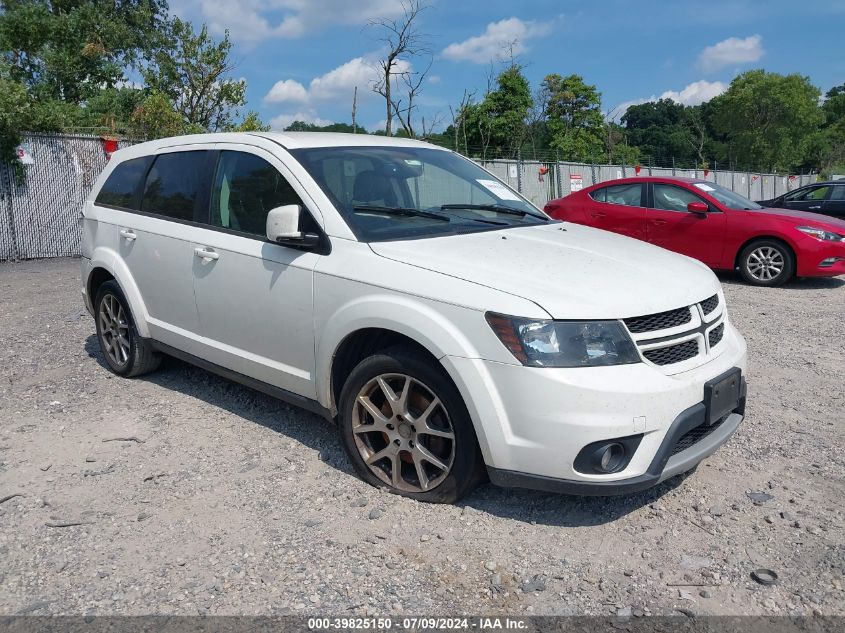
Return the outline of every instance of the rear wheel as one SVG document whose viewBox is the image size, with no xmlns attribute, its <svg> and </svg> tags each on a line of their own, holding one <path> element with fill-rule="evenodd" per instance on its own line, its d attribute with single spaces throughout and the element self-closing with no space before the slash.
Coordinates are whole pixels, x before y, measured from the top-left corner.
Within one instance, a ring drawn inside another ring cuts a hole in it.
<svg viewBox="0 0 845 633">
<path fill-rule="evenodd" d="M 344 447 L 359 476 L 372 485 L 386 488 L 392 492 L 424 501 L 446 503 L 454 502 L 471 490 L 479 481 L 483 464 L 470 418 L 459 393 L 441 367 L 411 348 L 395 347 L 365 359 L 352 371 L 343 388 L 340 400 L 339 420 Z"/>
<path fill-rule="evenodd" d="M 739 267 L 743 278 L 749 283 L 760 286 L 779 286 L 786 282 L 793 276 L 795 265 L 794 258 L 789 248 L 781 242 L 774 240 L 758 240 L 745 247 L 740 255 Z"/>
<path fill-rule="evenodd" d="M 96 328 L 101 350 L 110 369 L 116 374 L 127 377 L 137 376 L 154 370 L 159 366 L 161 358 L 153 349 L 149 341 L 139 336 L 134 321 L 123 292 L 115 281 L 109 281 L 102 284 L 98 290 L 94 303 Z"/>
</svg>

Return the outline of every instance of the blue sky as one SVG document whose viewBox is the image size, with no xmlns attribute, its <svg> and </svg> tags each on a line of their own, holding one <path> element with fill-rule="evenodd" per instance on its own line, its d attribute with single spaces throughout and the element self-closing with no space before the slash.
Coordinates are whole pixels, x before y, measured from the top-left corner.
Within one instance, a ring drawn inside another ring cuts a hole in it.
<svg viewBox="0 0 845 633">
<path fill-rule="evenodd" d="M 722 0 L 676 1 L 642 0 L 638 1 L 608 0 L 593 2 L 562 0 L 430 0 L 419 22 L 420 30 L 430 35 L 432 65 L 419 101 L 418 118 L 450 120 L 449 107 L 458 104 L 465 88 L 482 97 L 491 63 L 500 65 L 509 41 L 535 88 L 547 73 L 580 74 L 602 92 L 603 110 L 620 114 L 626 105 L 667 95 L 684 104 L 700 103 L 724 90 L 736 74 L 752 68 L 807 75 L 823 91 L 845 82 L 845 0 L 765 1 Z M 319 123 L 338 121 L 349 122 L 353 89 L 357 84 L 359 97 L 358 122 L 371 130 L 384 124 L 384 103 L 370 88 L 380 51 L 377 31 L 366 26 L 369 19 L 397 17 L 401 12 L 401 0 L 170 0 L 173 12 L 198 24 L 206 23 L 217 37 L 227 28 L 234 44 L 235 74 L 248 80 L 248 108 L 256 110 L 278 130 L 296 118 Z M 412 60 L 412 71 L 426 67 L 427 59 Z"/>
</svg>

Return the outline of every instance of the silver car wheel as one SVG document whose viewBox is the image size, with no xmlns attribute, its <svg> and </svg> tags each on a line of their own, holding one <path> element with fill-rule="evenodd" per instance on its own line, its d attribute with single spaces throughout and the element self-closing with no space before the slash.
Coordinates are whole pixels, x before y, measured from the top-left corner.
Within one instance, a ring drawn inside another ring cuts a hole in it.
<svg viewBox="0 0 845 633">
<path fill-rule="evenodd" d="M 448 413 L 443 404 L 433 391 L 419 380 L 404 374 L 382 374 L 367 382 L 359 392 L 355 400 L 352 418 L 352 428 L 355 444 L 365 464 L 384 483 L 404 492 L 425 492 L 437 487 L 448 475 L 455 459 L 455 433 Z"/>
<path fill-rule="evenodd" d="M 101 345 L 103 350 L 116 366 L 123 366 L 128 362 L 130 353 L 129 326 L 124 309 L 116 296 L 111 294 L 106 294 L 101 301 L 98 316 L 100 328 Z"/>
<path fill-rule="evenodd" d="M 748 272 L 754 279 L 765 282 L 771 281 L 781 275 L 785 267 L 785 261 L 783 253 L 777 249 L 769 246 L 762 246 L 749 253 L 747 260 L 747 268 Z"/>
</svg>

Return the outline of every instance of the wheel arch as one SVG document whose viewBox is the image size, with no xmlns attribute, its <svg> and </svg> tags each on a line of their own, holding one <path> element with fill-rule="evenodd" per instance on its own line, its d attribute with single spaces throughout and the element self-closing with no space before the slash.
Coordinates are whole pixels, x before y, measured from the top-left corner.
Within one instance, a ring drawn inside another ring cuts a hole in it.
<svg viewBox="0 0 845 633">
<path fill-rule="evenodd" d="M 96 290 L 105 281 L 114 280 L 120 287 L 129 305 L 135 325 L 139 335 L 144 338 L 150 338 L 148 323 L 148 313 L 140 292 L 125 262 L 110 249 L 96 249 L 92 255 L 89 273 L 86 280 L 84 280 L 85 288 L 92 306 L 96 297 Z"/>
<path fill-rule="evenodd" d="M 789 251 L 793 258 L 794 267 L 793 274 L 796 274 L 798 267 L 798 257 L 796 248 L 790 242 L 782 236 L 773 234 L 769 235 L 758 235 L 750 238 L 740 244 L 734 256 L 734 270 L 740 268 L 740 258 L 744 250 L 750 245 L 758 241 L 774 241 L 783 244 Z"/>
</svg>

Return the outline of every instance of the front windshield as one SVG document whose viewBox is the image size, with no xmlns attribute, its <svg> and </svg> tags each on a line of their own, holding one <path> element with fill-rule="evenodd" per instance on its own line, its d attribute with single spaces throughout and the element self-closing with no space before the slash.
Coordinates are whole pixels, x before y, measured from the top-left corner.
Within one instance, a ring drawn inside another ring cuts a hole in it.
<svg viewBox="0 0 845 633">
<path fill-rule="evenodd" d="M 549 218 L 515 192 L 471 161 L 451 152 L 432 148 L 368 146 L 295 149 L 290 151 L 315 180 L 345 219 L 360 240 L 367 242 L 435 236 L 549 223 Z"/>
<path fill-rule="evenodd" d="M 705 192 L 717 200 L 724 206 L 730 209 L 737 210 L 754 210 L 763 209 L 760 205 L 720 185 L 709 182 L 695 182 L 694 186 Z"/>
</svg>

